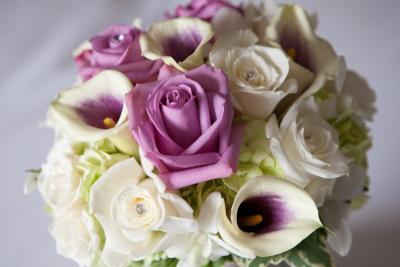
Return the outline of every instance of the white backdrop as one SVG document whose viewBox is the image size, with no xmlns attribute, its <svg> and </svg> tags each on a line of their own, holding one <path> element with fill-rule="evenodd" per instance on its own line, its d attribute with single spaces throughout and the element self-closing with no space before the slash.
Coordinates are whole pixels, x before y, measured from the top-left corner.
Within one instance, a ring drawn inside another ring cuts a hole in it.
<svg viewBox="0 0 400 267">
<path fill-rule="evenodd" d="M 43 210 L 43 204 L 37 192 L 24 198 L 22 191 L 26 169 L 39 167 L 52 143 L 51 131 L 37 127 L 44 118 L 47 106 L 58 91 L 73 83 L 75 70 L 70 52 L 83 40 L 110 24 L 117 22 L 130 23 L 134 17 L 141 16 L 146 25 L 161 18 L 164 9 L 170 9 L 180 0 L 71 0 L 65 1 L 57 0 L 0 0 L 0 150 L 0 266 L 7 267 L 71 267 L 75 264 L 56 255 L 55 245 L 46 229 L 49 221 Z M 372 185 L 371 200 L 367 207 L 353 216 L 354 247 L 348 258 L 339 260 L 339 266 L 400 266 L 395 261 L 400 250 L 400 167 L 400 65 L 400 0 L 296 0 L 312 11 L 318 12 L 320 19 L 319 33 L 332 41 L 338 52 L 346 56 L 348 65 L 368 77 L 372 86 L 377 90 L 379 111 L 372 126 L 374 139 L 374 147 L 370 154 Z"/>
</svg>

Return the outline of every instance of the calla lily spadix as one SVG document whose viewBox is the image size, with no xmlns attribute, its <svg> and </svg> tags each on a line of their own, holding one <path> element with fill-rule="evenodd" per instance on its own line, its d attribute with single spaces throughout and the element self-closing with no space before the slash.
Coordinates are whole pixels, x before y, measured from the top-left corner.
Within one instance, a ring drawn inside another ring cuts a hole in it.
<svg viewBox="0 0 400 267">
<path fill-rule="evenodd" d="M 102 72 L 91 79 L 85 82 L 60 93 L 49 109 L 49 123 L 73 140 L 80 141 L 95 141 L 108 138 L 126 153 L 131 154 L 137 151 L 137 146 L 128 131 L 127 110 L 124 100 L 124 95 L 130 91 L 133 87 L 131 83 L 127 77 L 121 73 L 113 70 L 108 70 Z"/>
<path fill-rule="evenodd" d="M 214 35 L 211 24 L 196 18 L 177 18 L 154 24 L 148 33 L 142 35 L 140 41 L 143 56 L 151 60 L 161 59 L 165 64 L 174 66 L 176 68 L 181 71 L 189 70 L 197 67 L 204 63 L 204 45 L 208 43 Z"/>
<path fill-rule="evenodd" d="M 233 203 L 229 220 L 226 214 L 225 204 L 219 210 L 218 230 L 223 240 L 239 251 L 248 258 L 254 258 L 255 256 L 266 257 L 276 255 L 292 249 L 314 231 L 322 226 L 318 213 L 318 210 L 312 198 L 301 188 L 284 179 L 270 176 L 259 176 L 248 181 L 238 192 Z"/>
</svg>

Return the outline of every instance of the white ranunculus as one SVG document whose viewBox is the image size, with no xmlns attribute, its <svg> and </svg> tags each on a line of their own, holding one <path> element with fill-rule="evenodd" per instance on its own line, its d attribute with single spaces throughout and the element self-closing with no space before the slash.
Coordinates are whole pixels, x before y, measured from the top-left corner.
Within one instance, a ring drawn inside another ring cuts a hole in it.
<svg viewBox="0 0 400 267">
<path fill-rule="evenodd" d="M 100 238 L 98 234 L 94 220 L 87 212 L 81 209 L 72 209 L 56 217 L 49 227 L 50 232 L 56 241 L 58 254 L 71 259 L 77 262 L 81 266 L 91 266 L 93 261 L 97 255 L 100 244 Z"/>
<path fill-rule="evenodd" d="M 46 163 L 42 167 L 41 173 L 38 178 L 38 188 L 46 204 L 50 206 L 54 212 L 61 212 L 73 206 L 78 204 L 80 200 L 79 197 L 82 175 L 76 167 L 78 160 L 78 156 L 74 153 L 71 142 L 66 139 L 60 139 L 55 141 L 55 143 L 48 155 Z"/>
<path fill-rule="evenodd" d="M 259 176 L 248 181 L 245 185 L 241 187 L 236 196 L 230 211 L 230 218 L 227 217 L 225 205 L 221 205 L 218 214 L 218 231 L 224 241 L 231 246 L 240 251 L 242 257 L 248 258 L 273 256 L 288 251 L 294 247 L 322 225 L 320 221 L 317 208 L 313 200 L 304 190 L 292 183 L 284 179 L 270 176 Z"/>
<path fill-rule="evenodd" d="M 270 142 L 271 151 L 288 177 L 295 183 L 302 187 L 306 187 L 314 178 L 322 178 L 327 179 L 338 178 L 348 173 L 348 168 L 346 160 L 339 149 L 337 133 L 321 116 L 317 105 L 313 97 L 298 100 L 285 115 L 279 125 L 276 117 L 272 116 L 269 121 L 266 128 L 266 134 Z"/>
<path fill-rule="evenodd" d="M 104 230 L 106 238 L 105 246 L 101 258 L 108 266 L 119 267 L 133 260 L 139 260 L 163 249 L 168 236 L 167 232 L 175 234 L 188 229 L 194 229 L 196 226 L 192 216 L 192 208 L 182 199 L 173 193 L 159 193 L 155 185 L 151 179 L 146 178 L 140 166 L 135 159 L 131 158 L 113 165 L 92 187 L 89 204 Z"/>
<path fill-rule="evenodd" d="M 312 75 L 308 72 L 299 67 L 290 69 L 292 63 L 281 49 L 257 45 L 257 37 L 249 30 L 242 30 L 229 35 L 225 36 L 217 42 L 210 54 L 210 61 L 212 65 L 223 70 L 227 75 L 231 84 L 231 93 L 234 107 L 240 112 L 247 116 L 264 119 L 268 117 L 283 98 L 289 94 L 297 92 L 299 87 L 310 82 Z"/>
</svg>

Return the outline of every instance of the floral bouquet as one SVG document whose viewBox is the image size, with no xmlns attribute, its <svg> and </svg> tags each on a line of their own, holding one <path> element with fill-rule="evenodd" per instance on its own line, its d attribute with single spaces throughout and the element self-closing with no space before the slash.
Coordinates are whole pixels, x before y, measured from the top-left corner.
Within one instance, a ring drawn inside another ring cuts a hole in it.
<svg viewBox="0 0 400 267">
<path fill-rule="evenodd" d="M 331 251 L 343 256 L 349 252 L 352 240 L 348 222 L 349 212 L 363 206 L 368 199 L 367 152 L 371 144 L 366 122 L 372 119 L 374 96 L 366 81 L 346 67 L 344 58 L 337 55 L 330 44 L 315 33 L 316 17 L 308 14 L 298 5 L 276 5 L 270 1 L 235 5 L 224 0 L 192 0 L 190 4 L 178 6 L 174 12 L 166 14 L 167 19 L 143 29 L 138 20 L 132 25 L 112 25 L 85 42 L 73 52 L 79 75 L 75 85 L 59 93 L 48 111 L 47 125 L 55 130 L 56 142 L 41 170 L 31 171 L 25 190 L 30 192 L 36 184 L 46 204 L 46 209 L 53 219 L 49 230 L 56 241 L 58 253 L 74 260 L 81 266 L 110 267 L 167 266 L 194 267 L 248 266 L 253 267 L 276 265 L 301 267 L 334 266 Z"/>
</svg>

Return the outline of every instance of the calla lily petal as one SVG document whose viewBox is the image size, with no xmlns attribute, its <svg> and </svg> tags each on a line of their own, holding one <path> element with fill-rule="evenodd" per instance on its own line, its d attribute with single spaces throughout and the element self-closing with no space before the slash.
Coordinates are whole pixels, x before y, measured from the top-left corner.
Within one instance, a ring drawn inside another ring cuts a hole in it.
<svg viewBox="0 0 400 267">
<path fill-rule="evenodd" d="M 165 64 L 173 66 L 179 70 L 183 71 L 192 69 L 201 65 L 204 63 L 203 49 L 205 44 L 209 42 L 213 36 L 212 26 L 208 23 L 199 19 L 193 18 L 177 18 L 154 24 L 148 33 L 141 36 L 140 43 L 143 56 L 151 60 L 162 59 Z"/>
<path fill-rule="evenodd" d="M 49 123 L 73 140 L 84 141 L 94 141 L 110 137 L 117 134 L 128 126 L 127 117 L 127 109 L 124 103 L 124 95 L 132 89 L 132 85 L 128 78 L 121 73 L 112 70 L 108 70 L 101 73 L 84 83 L 72 88 L 66 90 L 60 93 L 57 98 L 52 104 L 49 111 Z M 132 145 L 132 141 L 128 141 Z"/>
<path fill-rule="evenodd" d="M 319 217 L 317 208 L 311 197 L 301 188 L 283 179 L 270 176 L 260 176 L 249 180 L 239 191 L 232 206 L 230 220 L 226 216 L 225 206 L 223 204 L 219 212 L 218 230 L 223 240 L 252 258 L 256 256 L 265 257 L 276 255 L 289 250 L 297 245 L 310 234 L 317 229 L 322 226 Z"/>
</svg>

